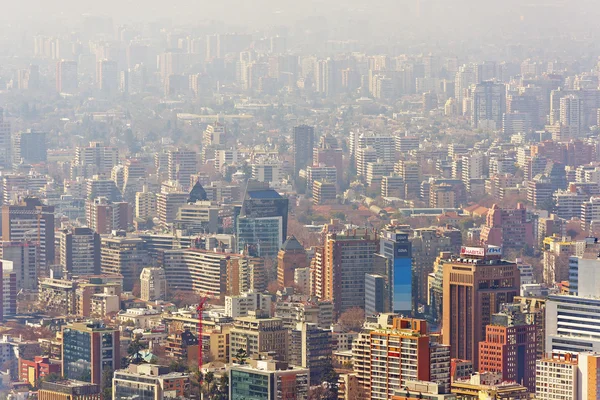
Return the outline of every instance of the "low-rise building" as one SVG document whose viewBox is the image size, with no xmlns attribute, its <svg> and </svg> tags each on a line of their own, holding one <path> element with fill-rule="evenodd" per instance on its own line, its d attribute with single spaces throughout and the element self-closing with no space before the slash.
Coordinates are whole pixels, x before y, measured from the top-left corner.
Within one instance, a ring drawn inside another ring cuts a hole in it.
<svg viewBox="0 0 600 400">
<path fill-rule="evenodd" d="M 177 372 L 170 372 L 168 367 L 152 364 L 139 364 L 141 365 L 130 364 L 127 369 L 118 370 L 114 372 L 112 391 L 114 399 L 126 399 L 141 398 L 155 400 L 162 400 L 166 398 L 185 398 L 189 396 L 189 378 L 188 374 Z"/>
</svg>

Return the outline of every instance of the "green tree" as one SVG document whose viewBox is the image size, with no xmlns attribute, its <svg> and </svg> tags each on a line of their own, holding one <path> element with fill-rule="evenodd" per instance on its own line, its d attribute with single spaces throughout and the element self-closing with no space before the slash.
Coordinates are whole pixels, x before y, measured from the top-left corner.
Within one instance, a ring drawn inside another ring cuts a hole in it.
<svg viewBox="0 0 600 400">
<path fill-rule="evenodd" d="M 236 352 L 235 356 L 234 357 L 236 363 L 242 365 L 244 365 L 248 356 L 246 350 L 240 347 Z"/>
</svg>

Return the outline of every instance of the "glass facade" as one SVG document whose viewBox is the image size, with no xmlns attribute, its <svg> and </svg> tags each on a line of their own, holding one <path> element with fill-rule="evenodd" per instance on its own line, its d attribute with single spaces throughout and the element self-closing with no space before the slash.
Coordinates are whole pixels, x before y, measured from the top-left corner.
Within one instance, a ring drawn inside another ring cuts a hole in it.
<svg viewBox="0 0 600 400">
<path fill-rule="evenodd" d="M 91 382 L 91 333 L 65 328 L 63 332 L 63 373 L 65 378 L 70 379 L 78 380 L 86 382 Z"/>
<path fill-rule="evenodd" d="M 230 400 L 269 400 L 269 376 L 267 375 L 251 373 L 246 371 L 240 371 L 231 369 L 231 379 L 230 383 L 231 391 L 231 396 Z"/>
<path fill-rule="evenodd" d="M 121 375 L 117 373 L 113 382 L 114 388 L 113 398 L 118 399 L 153 400 L 156 398 L 157 385 L 154 380 L 137 376 L 125 375 Z"/>
<path fill-rule="evenodd" d="M 259 257 L 276 257 L 283 240 L 283 225 L 282 217 L 253 218 L 241 217 L 237 221 L 237 246 L 238 250 L 243 250 L 247 245 L 249 255 Z"/>
</svg>

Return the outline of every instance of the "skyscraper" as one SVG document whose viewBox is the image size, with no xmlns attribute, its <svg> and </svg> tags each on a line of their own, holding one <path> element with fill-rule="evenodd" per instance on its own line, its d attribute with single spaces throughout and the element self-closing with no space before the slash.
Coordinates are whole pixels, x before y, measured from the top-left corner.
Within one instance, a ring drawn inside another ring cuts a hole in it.
<svg viewBox="0 0 600 400">
<path fill-rule="evenodd" d="M 390 264 L 392 291 L 392 312 L 411 315 L 415 310 L 412 292 L 413 282 L 412 259 L 412 248 L 407 227 L 388 225 L 381 232 L 380 247 L 379 245 L 380 254 L 386 258 Z"/>
<path fill-rule="evenodd" d="M 32 240 L 39 241 L 40 249 L 40 266 L 45 270 L 46 267 L 54 263 L 55 255 L 54 207 L 43 205 L 39 199 L 34 197 L 25 197 L 19 204 L 13 205 L 4 205 L 2 208 L 2 237 L 4 241 L 22 242 L 26 240 Z"/>
<path fill-rule="evenodd" d="M 312 164 L 313 158 L 314 136 L 314 127 L 306 125 L 301 125 L 294 127 L 293 132 L 294 169 L 294 176 L 297 176 L 300 170 Z"/>
<path fill-rule="evenodd" d="M 77 90 L 78 86 L 78 67 L 77 62 L 73 61 L 62 60 L 57 63 L 56 74 L 56 88 L 57 92 L 62 93 L 73 93 Z"/>
<path fill-rule="evenodd" d="M 63 327 L 62 332 L 63 337 L 62 360 L 62 372 L 65 378 L 79 380 L 95 384 L 102 385 L 102 372 L 107 369 L 113 371 L 120 367 L 120 334 L 119 330 L 107 327 L 98 323 L 75 323 Z"/>
<path fill-rule="evenodd" d="M 84 227 L 75 227 L 77 228 L 67 229 L 57 232 L 57 239 L 59 243 L 59 262 L 66 272 L 76 275 L 92 275 L 100 273 L 100 235 L 90 228 Z"/>
<path fill-rule="evenodd" d="M 334 313 L 338 316 L 345 311 L 354 307 L 363 308 L 365 303 L 365 275 L 373 272 L 376 254 L 379 250 L 379 238 L 375 231 L 364 229 L 358 229 L 337 234 L 333 233 L 327 235 L 323 249 L 317 249 L 314 262 L 312 266 L 317 294 L 323 300 L 332 301 L 334 305 Z"/>
<path fill-rule="evenodd" d="M 520 290 L 520 274 L 516 264 L 502 260 L 500 247 L 463 247 L 459 256 L 446 260 L 440 260 L 443 264 L 443 317 L 442 330 L 444 343 L 451 346 L 452 358 L 471 360 L 478 370 L 478 343 L 484 340 L 486 326 L 490 324 L 492 315 L 500 310 L 501 304 L 512 302 L 514 297 L 518 295 Z"/>
<path fill-rule="evenodd" d="M 496 83 L 492 81 L 487 81 L 479 83 L 475 87 L 473 93 L 471 120 L 472 126 L 477 128 L 500 129 L 502 126 L 502 118 L 506 108 L 506 88 L 504 84 Z"/>
<path fill-rule="evenodd" d="M 27 130 L 18 134 L 15 139 L 15 161 L 21 161 L 33 164 L 45 162 L 47 161 L 47 151 L 46 132 L 36 132 L 31 130 Z"/>
<path fill-rule="evenodd" d="M 287 234 L 288 208 L 288 199 L 281 196 L 274 189 L 254 189 L 250 182 L 239 215 L 236 221 L 237 247 L 240 251 L 246 249 L 249 255 L 263 257 L 276 257 L 282 243 Z"/>
<path fill-rule="evenodd" d="M 4 120 L 4 110 L 0 107 L 0 167 L 6 168 L 11 166 L 12 145 L 11 130 L 11 125 L 9 121 Z"/>
</svg>

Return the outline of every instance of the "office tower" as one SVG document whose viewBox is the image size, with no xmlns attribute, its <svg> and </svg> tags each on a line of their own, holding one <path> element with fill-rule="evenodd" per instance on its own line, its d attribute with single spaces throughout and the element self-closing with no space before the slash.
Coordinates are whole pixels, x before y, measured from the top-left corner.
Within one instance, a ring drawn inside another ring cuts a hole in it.
<svg viewBox="0 0 600 400">
<path fill-rule="evenodd" d="M 279 250 L 287 233 L 288 207 L 288 199 L 284 198 L 272 189 L 253 188 L 253 183 L 249 183 L 244 198 L 240 214 L 236 221 L 237 249 L 247 251 L 250 256 L 267 257 L 276 257 Z"/>
<path fill-rule="evenodd" d="M 583 117 L 583 101 L 578 96 L 571 95 L 560 98 L 560 129 L 561 135 L 560 140 L 565 140 L 571 138 L 578 138 L 583 132 L 584 124 Z"/>
<path fill-rule="evenodd" d="M 32 164 L 47 162 L 47 153 L 46 132 L 36 132 L 29 130 L 16 134 L 13 148 L 14 158 L 17 161 Z"/>
<path fill-rule="evenodd" d="M 141 295 L 140 293 L 140 298 L 145 301 L 165 300 L 167 291 L 167 281 L 164 268 L 154 267 L 147 267 L 142 270 L 140 277 Z"/>
<path fill-rule="evenodd" d="M 148 261 L 147 252 L 145 248 L 143 239 L 136 237 L 127 237 L 121 232 L 116 236 L 107 236 L 101 238 L 101 272 L 104 274 L 119 274 L 123 276 L 123 290 L 128 291 L 132 290 L 134 283 L 138 281 L 142 269 L 147 265 Z"/>
<path fill-rule="evenodd" d="M 89 146 L 85 147 L 77 147 L 73 164 L 74 166 L 88 167 L 92 169 L 92 173 L 86 176 L 90 176 L 97 174 L 102 174 L 110 172 L 114 166 L 118 165 L 119 159 L 118 148 L 105 146 L 102 142 L 90 142 Z"/>
<path fill-rule="evenodd" d="M 62 374 L 67 379 L 75 379 L 103 386 L 102 377 L 103 371 L 107 369 L 113 371 L 119 368 L 121 359 L 120 354 L 120 333 L 118 329 L 109 328 L 100 323 L 75 323 L 63 326 L 62 331 L 63 340 L 62 357 Z"/>
<path fill-rule="evenodd" d="M 103 400 L 102 392 L 99 384 L 93 384 L 72 379 L 65 380 L 67 379 L 54 382 L 42 381 L 37 396 L 39 400 Z"/>
<path fill-rule="evenodd" d="M 277 258 L 277 270 L 278 284 L 283 287 L 288 286 L 294 282 L 294 271 L 299 268 L 304 268 L 308 266 L 308 259 L 306 251 L 294 236 L 291 236 L 286 239 L 278 253 Z"/>
<path fill-rule="evenodd" d="M 219 233 L 219 215 L 220 207 L 212 205 L 211 201 L 197 201 L 193 203 L 190 203 L 180 206 L 176 216 L 175 225 L 189 234 L 196 234 Z"/>
<path fill-rule="evenodd" d="M 11 167 L 12 153 L 12 144 L 11 129 L 11 125 L 9 121 L 4 120 L 4 110 L 0 107 L 0 167 L 8 168 Z"/>
<path fill-rule="evenodd" d="M 336 233 L 327 234 L 324 246 L 316 249 L 315 257 L 311 266 L 315 288 L 314 292 L 320 299 L 333 302 L 335 315 L 339 316 L 343 312 L 354 307 L 363 308 L 365 303 L 365 274 L 373 272 L 376 254 L 379 250 L 379 238 L 375 231 L 364 229 Z"/>
<path fill-rule="evenodd" d="M 547 352 L 561 351 L 574 352 L 591 351 L 600 352 L 600 339 L 598 318 L 600 314 L 600 300 L 596 297 L 588 297 L 551 294 L 546 302 L 545 327 L 546 330 L 545 345 Z M 579 319 L 576 326 L 571 323 L 572 316 L 575 312 Z M 596 278 L 591 280 L 597 282 Z"/>
<path fill-rule="evenodd" d="M 442 331 L 444 344 L 451 345 L 452 358 L 459 358 L 473 361 L 474 367 L 478 369 L 477 345 L 484 339 L 485 327 L 490 324 L 492 315 L 498 312 L 502 303 L 512 302 L 514 297 L 520 293 L 520 276 L 517 264 L 501 260 L 501 249 L 496 247 L 463 247 L 459 256 L 443 261 L 443 316 Z"/>
<path fill-rule="evenodd" d="M 325 377 L 324 375 L 330 363 L 330 359 L 332 351 L 332 344 L 331 329 L 320 328 L 316 323 L 299 322 L 290 332 L 288 361 L 293 365 L 307 368 L 310 372 L 310 380 L 313 382 L 322 382 Z"/>
<path fill-rule="evenodd" d="M 138 398 L 142 392 L 143 395 L 153 399 L 160 400 L 171 397 L 180 398 L 184 398 L 188 395 L 189 375 L 184 373 L 172 373 L 168 367 L 154 364 L 130 364 L 127 369 L 115 370 L 112 382 L 112 398 L 117 399 Z"/>
<path fill-rule="evenodd" d="M 116 61 L 106 60 L 98 60 L 96 66 L 96 80 L 97 88 L 102 92 L 106 94 L 114 94 L 118 92 L 119 86 L 119 74 L 118 65 Z"/>
<path fill-rule="evenodd" d="M 472 103 L 471 122 L 473 127 L 478 128 L 484 128 L 494 130 L 502 128 L 502 118 L 506 108 L 506 85 L 488 81 L 476 84 L 472 96 Z"/>
<path fill-rule="evenodd" d="M 386 276 L 375 274 L 365 274 L 365 305 L 364 307 L 366 316 L 372 316 L 389 311 L 391 301 L 389 298 L 391 293 L 387 287 Z"/>
<path fill-rule="evenodd" d="M 57 232 L 56 236 L 59 243 L 59 264 L 63 267 L 65 271 L 74 275 L 94 275 L 100 273 L 100 235 L 91 228 L 84 227 L 76 228 L 62 230 Z"/>
<path fill-rule="evenodd" d="M 307 400 L 310 383 L 309 369 L 291 366 L 284 362 L 258 358 L 260 359 L 250 359 L 248 364 L 242 365 L 235 365 L 230 368 L 228 373 L 229 381 L 229 400 L 244 400 L 254 398 L 268 400 L 286 399 L 293 400 Z"/>
<path fill-rule="evenodd" d="M 536 370 L 537 374 L 535 395 L 538 400 L 569 400 L 583 398 L 578 396 L 577 377 L 578 379 L 578 363 L 577 354 L 561 353 L 558 352 L 536 362 Z"/>
<path fill-rule="evenodd" d="M 43 269 L 40 263 L 40 243 L 27 240 L 15 242 L 0 242 L 0 247 L 3 271 L 13 271 L 16 275 L 16 282 L 19 289 L 33 290 L 37 288 L 39 278 L 45 275 L 45 268 Z"/>
<path fill-rule="evenodd" d="M 264 182 L 272 184 L 276 184 L 284 177 L 280 161 L 276 159 L 261 159 L 251 165 L 251 178 L 259 182 Z"/>
<path fill-rule="evenodd" d="M 409 238 L 410 231 L 404 226 L 387 225 L 380 233 L 380 243 L 379 248 L 380 254 L 388 260 L 388 271 L 392 272 L 390 278 L 392 294 L 392 312 L 406 315 L 410 315 L 416 311 L 413 302 L 413 295 L 412 291 L 413 283 L 412 256 L 412 247 Z"/>
<path fill-rule="evenodd" d="M 160 193 L 156 193 L 156 214 L 158 217 L 160 224 L 165 225 L 165 226 L 172 223 L 176 220 L 179 208 L 187 203 L 189 197 L 189 193 L 175 188 L 165 188 L 164 186 Z"/>
<path fill-rule="evenodd" d="M 10 262 L 5 266 L 3 262 L 0 262 L 0 268 L 2 271 L 2 289 L 1 296 L 2 310 L 0 314 L 0 318 L 12 317 L 17 314 L 17 294 L 20 289 L 17 284 L 17 274 L 15 270 L 10 269 Z"/>
<path fill-rule="evenodd" d="M 54 248 L 55 244 L 54 221 L 54 206 L 46 206 L 41 203 L 40 199 L 33 197 L 26 197 L 22 201 L 15 205 L 4 205 L 2 208 L 2 238 L 4 241 L 21 242 L 28 240 L 34 240 L 39 243 L 40 249 L 40 257 L 39 259 L 40 267 L 45 271 L 48 266 L 54 263 L 55 259 L 55 253 Z"/>
<path fill-rule="evenodd" d="M 513 113 L 508 113 L 508 112 L 503 115 L 502 120 L 502 132 L 505 137 L 510 137 L 516 134 L 528 134 L 533 130 L 532 125 L 531 116 L 527 113 L 521 113 L 517 112 Z"/>
<path fill-rule="evenodd" d="M 167 165 L 168 179 L 179 183 L 184 188 L 188 188 L 190 181 L 190 176 L 197 173 L 197 152 L 180 149 L 176 149 L 167 151 Z"/>
<path fill-rule="evenodd" d="M 428 291 L 428 277 L 433 271 L 433 267 L 436 258 L 442 251 L 452 251 L 452 244 L 449 235 L 446 235 L 444 230 L 440 230 L 434 227 L 428 228 L 415 229 L 412 236 L 410 238 L 412 254 L 412 261 L 414 273 L 413 277 L 414 281 L 414 293 L 413 303 L 415 307 L 422 305 L 429 304 Z"/>
<path fill-rule="evenodd" d="M 131 211 L 128 203 L 124 202 L 113 202 L 108 200 L 104 197 L 98 197 L 86 201 L 86 222 L 89 227 L 97 233 L 102 235 L 109 234 L 113 231 L 118 230 L 127 230 L 131 223 Z"/>
<path fill-rule="evenodd" d="M 208 125 L 203 133 L 203 139 L 202 143 L 204 147 L 212 146 L 225 145 L 227 142 L 227 134 L 226 129 L 224 125 L 217 122 Z"/>
<path fill-rule="evenodd" d="M 239 258 L 229 253 L 222 253 L 193 249 L 178 249 L 164 251 L 164 260 L 163 265 L 167 281 L 168 291 L 193 291 L 206 296 L 217 297 L 226 294 L 227 276 L 227 265 L 228 259 Z"/>
<path fill-rule="evenodd" d="M 294 175 L 297 176 L 299 171 L 313 164 L 313 150 L 315 137 L 314 136 L 314 127 L 306 125 L 301 125 L 294 127 L 293 132 Z"/>
<path fill-rule="evenodd" d="M 57 92 L 61 93 L 65 93 L 72 94 L 76 92 L 78 88 L 78 65 L 76 61 L 61 60 L 57 63 L 56 72 L 56 88 Z"/>
<path fill-rule="evenodd" d="M 503 248 L 503 250 L 510 249 L 521 249 L 525 247 L 534 245 L 533 223 L 527 219 L 527 211 L 524 205 L 519 203 L 515 209 L 501 208 L 495 204 L 491 208 L 486 217 L 486 222 L 481 231 L 481 240 L 483 244 L 498 246 Z"/>
<path fill-rule="evenodd" d="M 522 304 L 516 303 L 514 304 L 505 304 L 500 313 L 492 315 L 491 324 L 486 326 L 485 340 L 479 343 L 479 372 L 491 372 L 501 374 L 503 381 L 519 382 L 531 392 L 535 391 L 536 361 L 536 327 L 533 321 L 533 315 L 523 312 Z"/>
<path fill-rule="evenodd" d="M 245 350 L 248 356 L 256 355 L 265 352 L 274 352 L 278 359 L 286 361 L 288 354 L 288 348 L 289 340 L 288 331 L 283 325 L 283 321 L 278 318 L 271 318 L 261 315 L 234 318 L 233 325 L 230 331 L 230 354 L 231 362 L 234 361 L 236 352 L 240 349 Z"/>
</svg>

